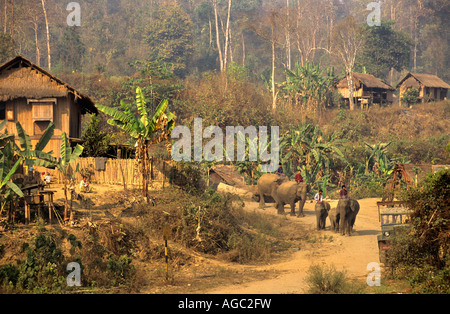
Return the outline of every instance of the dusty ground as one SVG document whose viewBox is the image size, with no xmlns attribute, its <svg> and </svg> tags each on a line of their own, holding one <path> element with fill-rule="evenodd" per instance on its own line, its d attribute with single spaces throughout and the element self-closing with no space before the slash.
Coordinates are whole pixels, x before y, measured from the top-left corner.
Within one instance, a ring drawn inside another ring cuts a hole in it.
<svg viewBox="0 0 450 314">
<path fill-rule="evenodd" d="M 308 268 L 312 265 L 334 265 L 337 270 L 346 270 L 348 277 L 364 282 L 369 272 L 365 269 L 370 262 L 378 262 L 378 250 L 376 237 L 380 229 L 378 218 L 377 199 L 365 199 L 359 201 L 361 208 L 356 220 L 353 236 L 342 236 L 329 230 L 330 224 L 328 218 L 326 230 L 322 231 L 315 230 L 315 219 L 314 206 L 313 202 L 307 202 L 304 209 L 305 217 L 300 218 L 285 216 L 286 221 L 293 226 L 302 226 L 309 230 L 311 241 L 295 246 L 284 252 L 269 264 L 247 265 L 225 262 L 221 259 L 203 255 L 190 250 L 182 249 L 191 257 L 185 265 L 172 270 L 172 280 L 168 283 L 163 281 L 161 275 L 155 277 L 155 266 L 162 273 L 161 264 L 148 264 L 136 261 L 141 269 L 140 274 L 140 293 L 186 293 L 217 294 L 269 294 L 306 293 L 305 279 Z M 105 220 L 116 214 L 116 208 L 125 206 L 114 202 L 124 193 L 122 186 L 95 186 L 94 191 L 88 195 L 92 202 L 74 202 L 74 208 L 79 212 L 78 216 L 84 218 L 88 217 L 94 221 Z M 267 204 L 265 211 L 259 210 L 257 202 L 245 202 L 245 210 L 261 212 L 270 219 L 278 216 L 273 205 Z M 58 203 L 63 202 L 63 193 L 61 186 L 55 185 L 50 188 L 56 192 L 55 199 Z M 105 192 L 113 192 L 109 197 L 105 197 Z M 176 243 L 168 243 L 174 248 Z M 31 230 L 28 225 L 24 230 Z M 284 210 L 289 211 L 288 205 Z"/>
<path fill-rule="evenodd" d="M 304 293 L 306 287 L 305 280 L 306 272 L 311 265 L 334 265 L 337 270 L 345 269 L 349 277 L 364 281 L 369 273 L 366 269 L 368 264 L 372 262 L 378 262 L 378 249 L 376 237 L 380 229 L 380 225 L 378 221 L 378 209 L 376 205 L 377 199 L 365 199 L 360 201 L 361 209 L 357 217 L 353 234 L 349 237 L 337 234 L 330 230 L 328 218 L 326 231 L 315 231 L 315 221 L 314 204 L 309 202 L 305 206 L 304 212 L 306 216 L 301 218 L 286 216 L 293 224 L 309 225 L 317 237 L 318 242 L 314 245 L 304 249 L 301 248 L 283 261 L 275 264 L 255 268 L 255 270 L 270 272 L 275 271 L 282 273 L 272 279 L 254 281 L 211 289 L 206 293 L 233 294 L 265 294 Z M 264 212 L 268 215 L 276 215 L 276 209 L 268 206 Z M 247 203 L 246 210 L 253 210 L 257 207 L 257 203 Z"/>
</svg>

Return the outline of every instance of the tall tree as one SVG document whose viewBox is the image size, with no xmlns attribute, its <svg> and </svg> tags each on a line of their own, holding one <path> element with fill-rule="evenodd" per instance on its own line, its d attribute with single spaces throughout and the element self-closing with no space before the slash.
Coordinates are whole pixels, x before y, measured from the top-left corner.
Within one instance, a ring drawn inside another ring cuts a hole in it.
<svg viewBox="0 0 450 314">
<path fill-rule="evenodd" d="M 0 33 L 0 64 L 1 64 L 6 61 L 12 57 L 16 54 L 17 47 L 15 42 L 11 36 L 10 34 Z"/>
<path fill-rule="evenodd" d="M 187 65 L 194 50 L 192 29 L 193 25 L 188 14 L 175 2 L 169 5 L 161 6 L 155 14 L 155 20 L 146 26 L 145 35 L 146 44 L 148 44 L 149 56 L 152 61 L 160 60 L 167 63 L 171 64 L 176 75 L 183 76 L 187 75 Z"/>
<path fill-rule="evenodd" d="M 82 69 L 82 62 L 84 55 L 86 51 L 86 47 L 81 40 L 78 30 L 80 28 L 72 27 L 66 27 L 62 37 L 58 44 L 59 48 L 57 52 L 57 60 L 67 69 L 72 70 L 78 70 L 78 71 Z"/>
<path fill-rule="evenodd" d="M 50 41 L 50 36 L 48 19 L 47 15 L 47 11 L 45 7 L 45 0 L 41 0 L 45 21 L 46 28 L 47 44 L 47 52 L 48 68 L 50 72 L 51 70 L 51 58 Z"/>
<path fill-rule="evenodd" d="M 392 27 L 395 22 L 389 21 L 382 21 L 381 26 L 377 27 L 372 27 L 366 26 L 367 38 L 365 44 L 357 58 L 356 64 L 360 68 L 365 67 L 367 72 L 379 78 L 385 78 L 388 73 L 392 68 L 399 72 L 408 67 L 410 58 L 410 46 L 412 43 L 409 37 L 403 32 L 397 31 Z"/>
<path fill-rule="evenodd" d="M 341 21 L 333 30 L 332 45 L 333 52 L 341 62 L 346 72 L 349 91 L 350 110 L 355 110 L 354 94 L 353 71 L 358 54 L 360 53 L 364 45 L 366 36 L 364 28 L 358 24 L 354 17 L 350 16 Z"/>
</svg>

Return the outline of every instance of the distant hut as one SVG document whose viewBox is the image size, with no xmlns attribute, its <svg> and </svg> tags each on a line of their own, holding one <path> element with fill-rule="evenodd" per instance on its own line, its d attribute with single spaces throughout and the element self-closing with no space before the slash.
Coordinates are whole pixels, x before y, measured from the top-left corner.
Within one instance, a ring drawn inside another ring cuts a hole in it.
<svg viewBox="0 0 450 314">
<path fill-rule="evenodd" d="M 393 103 L 395 89 L 388 84 L 370 74 L 357 73 L 353 73 L 353 82 L 354 90 L 353 97 L 356 99 L 355 104 L 363 106 L 369 106 L 373 104 L 383 105 L 389 105 Z M 349 102 L 349 90 L 347 77 L 339 81 L 336 86 L 338 91 L 347 103 Z"/>
<path fill-rule="evenodd" d="M 229 166 L 222 165 L 218 166 L 215 166 L 211 168 L 209 172 L 210 178 L 210 183 L 215 184 L 224 183 L 229 185 L 234 186 L 240 187 L 245 185 L 243 179 L 243 177 L 239 175 L 236 171 L 234 166 Z"/>
<path fill-rule="evenodd" d="M 420 102 L 424 103 L 425 102 L 446 100 L 449 88 L 450 90 L 450 85 L 445 82 L 436 75 L 426 74 L 412 73 L 408 73 L 400 82 L 397 86 L 397 89 L 400 89 L 400 99 L 402 98 L 403 94 L 407 91 L 412 88 L 416 88 L 419 92 L 419 98 Z"/>
<path fill-rule="evenodd" d="M 34 146 L 48 126 L 51 121 L 55 124 L 54 136 L 46 147 L 46 151 L 53 151 L 55 157 L 60 157 L 61 135 L 65 131 L 71 144 L 81 142 L 81 116 L 88 113 L 97 114 L 98 112 L 92 100 L 88 97 L 25 58 L 18 56 L 0 66 L 0 120 L 7 120 L 7 129 L 9 133 L 17 134 L 16 121 L 20 122 L 26 133 L 30 136 L 31 144 Z M 14 139 L 18 142 L 18 136 Z"/>
</svg>

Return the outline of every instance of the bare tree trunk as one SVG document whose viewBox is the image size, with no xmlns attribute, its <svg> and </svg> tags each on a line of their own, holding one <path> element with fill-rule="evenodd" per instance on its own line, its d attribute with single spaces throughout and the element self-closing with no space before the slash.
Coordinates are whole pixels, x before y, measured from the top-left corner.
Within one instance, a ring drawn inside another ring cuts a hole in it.
<svg viewBox="0 0 450 314">
<path fill-rule="evenodd" d="M 50 43 L 49 26 L 48 22 L 47 13 L 45 7 L 45 0 L 41 0 L 42 5 L 43 9 L 46 26 L 47 41 L 48 63 L 48 68 L 50 72 L 51 70 L 51 58 Z"/>
<path fill-rule="evenodd" d="M 36 21 L 33 22 L 33 27 L 35 35 L 35 39 L 36 53 L 36 63 L 39 67 L 40 65 L 40 59 L 41 59 L 39 46 L 38 41 L 38 22 Z"/>
<path fill-rule="evenodd" d="M 212 45 L 212 26 L 211 19 L 209 16 L 209 37 L 210 37 L 209 42 L 209 46 L 211 49 Z"/>
<path fill-rule="evenodd" d="M 4 31 L 3 31 L 6 35 L 7 27 L 7 0 L 4 0 Z"/>
<path fill-rule="evenodd" d="M 216 36 L 217 48 L 219 53 L 220 71 L 222 72 L 224 68 L 224 64 L 223 60 L 222 51 L 220 43 L 220 37 L 218 21 L 217 2 L 217 0 L 213 0 L 213 5 L 215 17 Z"/>
<path fill-rule="evenodd" d="M 230 32 L 230 22 L 231 10 L 232 0 L 229 0 L 228 3 L 228 12 L 226 28 L 225 35 L 225 42 L 224 53 L 223 68 L 225 71 L 227 67 L 228 57 L 228 51 Z"/>
<path fill-rule="evenodd" d="M 272 109 L 275 113 L 276 110 L 277 104 L 277 95 L 275 91 L 275 44 L 274 31 L 274 27 L 272 24 L 272 38 L 271 42 L 272 46 L 272 73 L 271 77 L 272 97 Z"/>
<path fill-rule="evenodd" d="M 242 32 L 242 59 L 242 65 L 244 68 L 245 64 L 246 52 L 245 46 L 245 42 L 244 33 Z"/>
<path fill-rule="evenodd" d="M 355 108 L 354 96 L 353 79 L 353 74 L 352 69 L 349 69 L 348 74 L 347 80 L 348 84 L 349 92 L 349 98 L 350 110 L 354 110 Z"/>
<path fill-rule="evenodd" d="M 286 0 L 286 17 L 287 21 L 286 32 L 286 51 L 287 61 L 287 65 L 286 65 L 289 70 L 291 70 L 291 48 L 290 29 L 290 21 L 289 4 L 289 0 Z"/>
</svg>

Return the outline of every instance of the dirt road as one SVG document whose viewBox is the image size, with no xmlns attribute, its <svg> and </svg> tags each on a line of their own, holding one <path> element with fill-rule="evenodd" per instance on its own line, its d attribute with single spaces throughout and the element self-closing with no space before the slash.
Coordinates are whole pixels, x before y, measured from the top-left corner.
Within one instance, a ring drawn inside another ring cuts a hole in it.
<svg viewBox="0 0 450 314">
<path fill-rule="evenodd" d="M 304 293 L 306 288 L 305 278 L 308 268 L 312 265 L 334 265 L 337 270 L 346 270 L 348 277 L 365 281 L 368 274 L 367 267 L 369 263 L 379 261 L 378 255 L 377 236 L 380 230 L 380 224 L 378 220 L 378 211 L 376 203 L 379 199 L 365 199 L 359 201 L 361 208 L 357 218 L 352 236 L 343 236 L 330 230 L 328 217 L 326 231 L 315 231 L 316 220 L 314 210 L 314 204 L 310 203 L 305 204 L 304 212 L 306 216 L 302 218 L 286 216 L 293 223 L 309 226 L 316 236 L 319 242 L 311 248 L 300 249 L 287 260 L 274 264 L 257 267 L 257 270 L 266 271 L 281 271 L 281 275 L 272 279 L 255 281 L 237 285 L 226 286 L 214 289 L 207 292 L 213 294 L 269 294 Z M 271 215 L 276 215 L 276 209 L 272 207 L 267 207 L 264 213 Z M 246 209 L 253 211 L 258 204 L 250 202 L 246 204 Z"/>
</svg>

